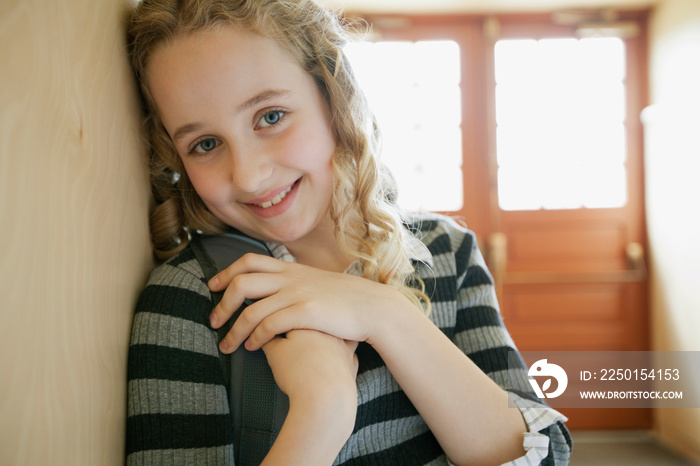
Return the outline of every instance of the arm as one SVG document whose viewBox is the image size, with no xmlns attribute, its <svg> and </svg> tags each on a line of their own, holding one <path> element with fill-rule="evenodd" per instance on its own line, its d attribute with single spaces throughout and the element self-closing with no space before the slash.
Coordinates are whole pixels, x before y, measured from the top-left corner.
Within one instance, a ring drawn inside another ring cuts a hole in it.
<svg viewBox="0 0 700 466">
<path fill-rule="evenodd" d="M 566 418 L 546 405 L 536 397 L 527 379 L 527 369 L 503 323 L 498 307 L 493 282 L 473 236 L 469 233 L 462 235 L 461 248 L 455 248 L 457 258 L 466 249 L 472 250 L 469 259 L 463 262 L 466 271 L 458 275 L 464 277 L 459 282 L 457 319 L 451 339 L 466 354 L 509 395 L 511 409 L 520 411 L 527 426 L 527 431 L 522 439 L 526 455 L 515 460 L 512 465 L 540 464 L 557 465 L 568 464 L 572 445 L 568 431 L 563 424 Z M 519 356 L 508 362 L 508 355 Z"/>
<path fill-rule="evenodd" d="M 227 319 L 245 297 L 263 298 L 245 310 L 227 337 L 228 346 L 224 351 L 231 351 L 244 342 L 249 350 L 259 348 L 276 335 L 298 328 L 314 329 L 347 340 L 368 341 L 381 356 L 404 391 L 424 418 L 447 454 L 455 462 L 493 463 L 512 460 L 525 454 L 525 449 L 531 449 L 530 438 L 523 435 L 538 424 L 523 418 L 524 409 L 508 408 L 508 390 L 522 389 L 522 371 L 507 372 L 507 351 L 516 351 L 501 321 L 491 280 L 469 234 L 461 230 L 447 228 L 433 235 L 441 237 L 438 248 L 432 251 L 440 284 L 433 299 L 434 310 L 430 321 L 394 288 L 354 276 L 332 273 L 296 264 L 289 264 L 270 258 L 244 257 L 209 283 L 213 289 L 228 288 L 222 301 L 211 315 L 214 327 Z M 489 359 L 494 359 L 501 366 L 494 369 Z M 527 460 L 541 460 L 528 452 Z M 560 439 L 568 437 L 562 425 Z M 562 448 L 568 452 L 567 442 L 562 440 Z M 546 430 L 556 419 L 541 428 Z M 529 386 L 525 379 L 524 390 Z"/>
<path fill-rule="evenodd" d="M 357 371 L 357 357 L 353 354 L 356 345 L 319 332 L 306 330 L 293 330 L 284 337 L 276 337 L 263 346 L 277 383 L 290 398 L 290 410 L 277 439 L 263 462 L 263 466 L 286 465 L 331 465 L 353 430 L 357 405 L 355 378 Z"/>
<path fill-rule="evenodd" d="M 425 316 L 409 308 L 410 303 L 402 309 L 398 307 L 388 310 L 377 324 L 376 339 L 368 341 L 382 357 L 392 374 L 426 422 L 451 461 L 456 464 L 501 464 L 524 455 L 523 435 L 527 428 L 519 411 L 508 407 L 507 393 L 494 382 Z M 399 319 L 395 313 L 403 313 Z"/>
<path fill-rule="evenodd" d="M 179 266 L 164 264 L 154 271 L 137 304 L 129 352 L 128 375 L 127 464 L 141 465 L 177 462 L 202 465 L 234 465 L 233 432 L 223 371 L 219 357 L 217 333 L 210 328 L 208 317 L 212 304 L 200 269 L 193 257 L 183 257 Z M 265 461 L 264 465 L 331 464 L 353 428 L 356 405 L 354 347 L 333 337 L 315 332 L 298 333 L 290 332 L 287 339 L 277 338 L 263 347 L 278 384 L 290 397 L 290 410 L 282 429 Z"/>
<path fill-rule="evenodd" d="M 499 397 L 509 396 L 519 409 L 507 408 L 504 401 L 482 411 L 470 411 L 472 419 L 482 424 L 482 438 L 476 435 L 477 444 L 485 446 L 484 453 L 494 453 L 508 445 L 513 446 L 512 454 L 518 456 L 517 464 L 567 464 L 571 448 L 571 440 L 566 429 L 560 421 L 565 418 L 555 411 L 541 404 L 534 395 L 527 381 L 527 374 L 524 364 L 519 367 L 508 366 L 508 354 L 517 351 L 501 320 L 491 278 L 471 235 L 461 230 L 447 228 L 451 241 L 436 241 L 430 246 L 435 260 L 436 279 L 442 282 L 434 296 L 434 308 L 431 317 L 449 337 L 456 347 L 473 362 L 482 376 L 486 375 L 497 383 L 490 384 L 489 393 L 495 388 L 502 393 Z M 521 414 L 520 426 L 524 420 L 527 427 L 519 432 L 512 430 L 511 443 L 506 443 L 508 431 L 501 431 L 496 416 L 511 414 L 511 420 Z M 438 437 L 439 426 L 431 427 L 453 461 L 459 464 L 459 456 L 445 443 L 445 438 L 449 439 L 451 426 L 446 424 L 446 437 Z M 435 279 L 431 273 L 423 273 L 428 289 L 435 286 Z M 468 384 L 461 386 L 463 396 L 474 397 L 472 387 Z M 444 280 L 452 276 L 456 276 L 456 289 L 451 291 Z M 447 380 L 435 379 L 436 390 L 450 388 L 442 384 L 449 381 L 449 372 Z M 455 443 L 464 432 L 454 429 L 451 433 Z M 492 464 L 505 460 L 501 458 L 485 459 Z M 439 411 L 430 408 L 430 413 L 438 415 Z M 487 428 L 497 428 L 489 434 Z M 456 371 L 456 376 L 465 375 Z M 503 415 L 504 408 L 509 412 Z M 489 441 L 494 444 L 488 448 Z"/>
<path fill-rule="evenodd" d="M 200 464 L 233 464 L 232 430 L 225 384 L 217 346 L 218 340 L 216 333 L 209 327 L 207 317 L 211 304 L 206 286 L 201 279 L 182 267 L 165 264 L 154 271 L 137 304 L 133 324 L 128 363 L 127 464 L 161 464 L 161 461 Z M 196 264 L 193 260 L 182 265 Z"/>
</svg>

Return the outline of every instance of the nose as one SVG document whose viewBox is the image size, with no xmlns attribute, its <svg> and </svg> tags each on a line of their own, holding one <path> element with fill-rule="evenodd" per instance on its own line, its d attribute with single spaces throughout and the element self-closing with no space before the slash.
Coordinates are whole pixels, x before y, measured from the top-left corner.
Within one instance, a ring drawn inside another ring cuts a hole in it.
<svg viewBox="0 0 700 466">
<path fill-rule="evenodd" d="M 260 148 L 253 145 L 240 145 L 231 145 L 230 162 L 230 170 L 232 183 L 237 190 L 249 193 L 253 193 L 259 190 L 266 180 L 270 178 L 273 172 L 273 165 L 269 156 Z"/>
</svg>

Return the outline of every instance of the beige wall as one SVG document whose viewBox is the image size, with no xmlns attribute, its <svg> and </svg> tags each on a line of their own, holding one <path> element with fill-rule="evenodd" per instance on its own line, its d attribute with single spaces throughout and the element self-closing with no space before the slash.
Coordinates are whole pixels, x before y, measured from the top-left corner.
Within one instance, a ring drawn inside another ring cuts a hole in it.
<svg viewBox="0 0 700 466">
<path fill-rule="evenodd" d="M 137 101 L 125 57 L 122 28 L 128 0 L 1 0 L 0 9 L 0 313 L 0 465 L 123 465 L 126 357 L 133 305 L 151 265 L 147 226 L 148 188 L 142 161 L 143 148 L 138 135 Z"/>
<path fill-rule="evenodd" d="M 700 351 L 700 217 L 697 210 L 700 197 L 700 69 L 700 2 L 696 0 L 665 0 L 654 11 L 650 26 L 650 88 L 651 106 L 644 114 L 646 141 L 647 212 L 652 270 L 652 341 L 655 350 Z M 700 461 L 700 409 L 664 410 L 655 412 L 656 428 L 662 440 L 679 451 Z M 687 382 L 683 397 L 693 396 L 696 403 L 700 403 L 700 376 L 698 367 L 686 368 Z"/>
</svg>

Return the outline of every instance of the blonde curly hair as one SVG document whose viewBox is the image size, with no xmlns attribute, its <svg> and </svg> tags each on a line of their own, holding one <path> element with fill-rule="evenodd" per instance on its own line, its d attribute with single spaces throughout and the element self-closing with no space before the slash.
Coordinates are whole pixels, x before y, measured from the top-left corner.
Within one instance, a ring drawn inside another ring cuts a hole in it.
<svg viewBox="0 0 700 466">
<path fill-rule="evenodd" d="M 175 148 L 159 117 L 146 77 L 147 65 L 154 50 L 181 35 L 226 26 L 257 33 L 272 39 L 296 60 L 313 78 L 330 110 L 332 131 L 338 144 L 333 155 L 334 190 L 330 213 L 335 226 L 335 237 L 341 250 L 361 263 L 364 277 L 396 288 L 429 313 L 430 302 L 424 291 L 422 281 L 416 276 L 409 255 L 410 234 L 404 227 L 400 211 L 395 203 L 395 186 L 391 177 L 379 160 L 379 130 L 342 49 L 348 39 L 350 29 L 347 23 L 310 0 L 144 0 L 136 6 L 130 17 L 127 42 L 132 65 L 141 89 L 145 110 L 145 129 L 150 148 L 150 172 L 154 201 L 150 222 L 155 256 L 163 261 L 187 247 L 190 230 L 198 230 L 208 234 L 218 234 L 230 228 L 210 213 L 194 189 Z"/>
</svg>

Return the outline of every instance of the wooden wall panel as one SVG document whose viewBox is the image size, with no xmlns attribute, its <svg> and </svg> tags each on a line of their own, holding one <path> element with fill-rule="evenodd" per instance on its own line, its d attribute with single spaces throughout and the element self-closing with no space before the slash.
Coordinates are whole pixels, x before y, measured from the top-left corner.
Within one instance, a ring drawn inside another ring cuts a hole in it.
<svg viewBox="0 0 700 466">
<path fill-rule="evenodd" d="M 148 186 L 144 168 L 137 100 L 124 49 L 123 23 L 128 0 L 1 0 L 0 11 L 0 241 L 0 465 L 109 465 L 123 464 L 126 357 L 133 306 L 151 265 L 147 226 Z"/>
</svg>

